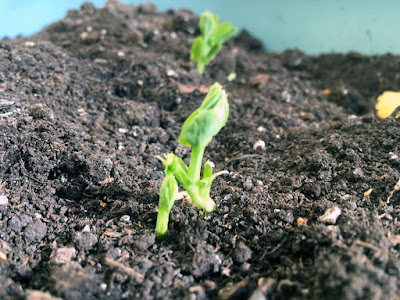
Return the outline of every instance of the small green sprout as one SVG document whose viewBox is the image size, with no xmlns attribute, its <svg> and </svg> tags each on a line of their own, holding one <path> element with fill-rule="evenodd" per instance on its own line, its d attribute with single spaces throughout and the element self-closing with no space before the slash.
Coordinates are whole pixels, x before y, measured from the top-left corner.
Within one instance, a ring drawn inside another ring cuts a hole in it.
<svg viewBox="0 0 400 300">
<path fill-rule="evenodd" d="M 169 214 L 175 200 L 176 195 L 178 190 L 178 186 L 175 177 L 171 174 L 167 174 L 161 185 L 160 191 L 159 208 L 155 231 L 156 231 L 158 235 L 164 236 L 167 230 L 168 226 Z"/>
<path fill-rule="evenodd" d="M 192 46 L 190 59 L 195 62 L 197 62 L 197 69 L 200 74 L 202 74 L 206 65 L 213 59 L 220 50 L 222 46 L 222 44 L 229 40 L 237 30 L 231 23 L 226 22 L 218 23 L 218 17 L 209 12 L 206 12 L 201 15 L 199 23 L 200 30 L 201 32 L 201 36 L 197 37 L 194 42 Z"/>
<path fill-rule="evenodd" d="M 181 158 L 172 153 L 157 158 L 161 160 L 165 166 L 165 178 L 161 185 L 157 221 L 155 230 L 158 239 L 162 239 L 166 234 L 168 227 L 169 214 L 178 191 L 177 181 L 179 181 L 190 197 L 193 205 L 205 213 L 210 213 L 216 209 L 216 205 L 214 201 L 210 196 L 210 191 L 212 183 L 217 176 L 228 173 L 227 171 L 221 171 L 213 174 L 213 164 L 209 161 L 206 162 L 203 169 L 203 176 L 201 179 L 201 171 L 204 152 L 206 147 L 212 139 L 225 125 L 229 114 L 229 108 L 227 96 L 220 84 L 215 83 L 210 89 L 200 107 L 192 113 L 183 125 L 179 139 L 179 143 L 185 146 L 190 146 L 192 149 L 189 167 L 188 168 Z"/>
<path fill-rule="evenodd" d="M 228 78 L 227 76 L 228 81 L 232 81 L 236 79 L 237 75 L 235 72 L 231 72 L 228 76 Z"/>
</svg>

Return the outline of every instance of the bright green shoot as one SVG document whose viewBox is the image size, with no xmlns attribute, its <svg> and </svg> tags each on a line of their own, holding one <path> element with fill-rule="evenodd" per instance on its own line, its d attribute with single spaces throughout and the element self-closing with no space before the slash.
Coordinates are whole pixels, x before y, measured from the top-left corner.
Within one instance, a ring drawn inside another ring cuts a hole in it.
<svg viewBox="0 0 400 300">
<path fill-rule="evenodd" d="M 203 155 L 206 147 L 214 136 L 219 132 L 226 122 L 229 114 L 229 108 L 227 96 L 220 84 L 215 83 L 210 89 L 200 107 L 190 115 L 183 125 L 179 139 L 180 143 L 185 146 L 190 146 L 192 149 L 189 167 L 187 167 L 183 160 L 174 154 L 170 153 L 159 158 L 165 166 L 165 178 L 162 183 L 160 192 L 159 207 L 155 232 L 159 240 L 167 234 L 169 215 L 178 190 L 177 182 L 178 180 L 189 195 L 194 206 L 206 213 L 210 213 L 216 209 L 216 205 L 214 201 L 210 196 L 211 184 L 217 176 L 228 173 L 227 171 L 213 173 L 213 164 L 209 161 L 206 162 L 203 169 L 203 176 L 201 179 L 201 174 Z"/>
<path fill-rule="evenodd" d="M 199 26 L 201 32 L 201 36 L 197 37 L 194 42 L 192 46 L 190 59 L 197 63 L 197 69 L 200 74 L 202 74 L 206 65 L 213 59 L 220 50 L 223 44 L 230 39 L 237 30 L 231 23 L 226 22 L 218 23 L 218 17 L 209 12 L 204 12 L 200 18 Z"/>
</svg>

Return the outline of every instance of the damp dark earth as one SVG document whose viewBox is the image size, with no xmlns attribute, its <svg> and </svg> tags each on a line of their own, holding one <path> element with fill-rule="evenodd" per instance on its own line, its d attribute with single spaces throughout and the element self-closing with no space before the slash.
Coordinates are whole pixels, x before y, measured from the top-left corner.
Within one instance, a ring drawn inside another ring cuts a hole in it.
<svg viewBox="0 0 400 300">
<path fill-rule="evenodd" d="M 377 96 L 387 90 L 400 91 L 400 57 L 389 55 L 367 57 L 356 53 L 309 56 L 297 50 L 269 54 L 258 40 L 244 30 L 228 41 L 200 76 L 190 58 L 191 45 L 199 33 L 199 16 L 185 9 L 159 12 L 153 4 L 130 6 L 110 0 L 102 9 L 85 2 L 79 10 L 69 11 L 66 17 L 31 36 L 0 40 L 0 299 L 253 299 L 400 299 L 400 125 L 396 118 L 378 119 L 374 108 Z M 190 148 L 179 145 L 178 138 L 183 122 L 201 103 L 211 85 L 218 81 L 228 93 L 230 112 L 227 124 L 206 148 L 205 157 L 214 163 L 217 171 L 226 170 L 230 173 L 217 177 L 210 193 L 217 204 L 217 210 L 204 216 L 183 199 L 177 200 L 171 212 L 169 230 L 164 242 L 156 241 L 154 232 L 160 188 L 164 175 L 163 165 L 155 156 L 173 152 L 189 163 Z M 226 79 L 233 71 L 237 75 L 233 81 Z"/>
</svg>

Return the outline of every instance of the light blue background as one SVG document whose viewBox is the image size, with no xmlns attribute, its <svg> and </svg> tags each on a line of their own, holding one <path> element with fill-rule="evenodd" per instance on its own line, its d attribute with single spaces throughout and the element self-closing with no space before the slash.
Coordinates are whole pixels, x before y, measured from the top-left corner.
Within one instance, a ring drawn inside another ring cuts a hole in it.
<svg viewBox="0 0 400 300">
<path fill-rule="evenodd" d="M 310 54 L 356 51 L 366 54 L 383 54 L 389 52 L 395 54 L 400 54 L 400 1 L 396 0 L 285 0 L 180 0 L 152 0 L 161 10 L 184 7 L 188 8 L 200 14 L 205 10 L 209 10 L 219 16 L 222 20 L 231 22 L 239 28 L 246 28 L 257 37 L 263 40 L 266 50 L 279 52 L 288 49 L 297 47 Z M 36 32 L 45 26 L 64 17 L 67 10 L 79 8 L 83 1 L 79 0 L 0 0 L 0 37 L 6 36 L 13 37 L 19 34 L 28 35 Z M 101 7 L 105 4 L 106 0 L 92 0 L 97 7 Z M 137 4 L 145 2 L 136 0 L 124 0 L 125 3 Z"/>
</svg>

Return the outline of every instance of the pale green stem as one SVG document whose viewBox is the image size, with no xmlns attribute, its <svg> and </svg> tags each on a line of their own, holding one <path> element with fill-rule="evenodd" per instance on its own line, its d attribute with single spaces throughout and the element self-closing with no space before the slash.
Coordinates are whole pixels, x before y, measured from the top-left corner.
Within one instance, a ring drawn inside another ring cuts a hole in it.
<svg viewBox="0 0 400 300">
<path fill-rule="evenodd" d="M 205 66 L 203 63 L 198 62 L 197 65 L 197 70 L 201 76 L 203 74 Z"/>
<path fill-rule="evenodd" d="M 162 239 L 165 235 L 168 229 L 169 215 L 170 212 L 164 208 L 163 207 L 159 207 L 157 218 L 155 231 L 158 237 L 158 238 Z"/>
<path fill-rule="evenodd" d="M 202 166 L 202 162 L 204 153 L 205 147 L 196 146 L 192 148 L 192 150 L 191 157 L 189 166 L 188 175 L 189 177 L 194 183 L 200 179 L 200 175 Z"/>
</svg>

